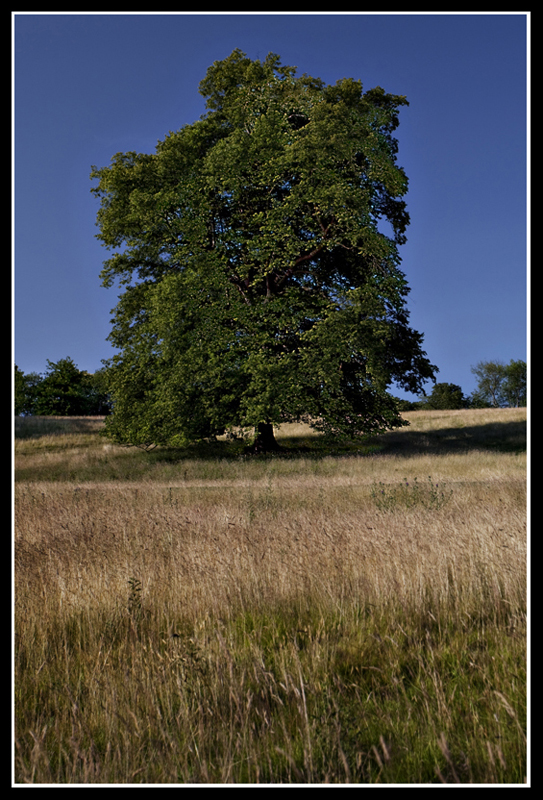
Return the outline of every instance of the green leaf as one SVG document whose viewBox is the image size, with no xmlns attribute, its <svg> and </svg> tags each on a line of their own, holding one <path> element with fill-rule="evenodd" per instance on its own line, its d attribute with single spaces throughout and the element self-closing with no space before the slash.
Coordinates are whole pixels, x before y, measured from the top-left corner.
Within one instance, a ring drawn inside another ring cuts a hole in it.
<svg viewBox="0 0 543 800">
<path fill-rule="evenodd" d="M 407 284 L 398 254 L 409 220 L 404 200 L 408 178 L 396 163 L 397 143 L 392 134 L 398 124 L 399 108 L 408 101 L 378 88 L 364 92 L 361 82 L 347 78 L 331 86 L 283 65 L 274 53 L 260 63 L 236 49 L 227 59 L 213 63 L 199 88 L 207 100 L 207 115 L 158 142 L 155 155 L 115 154 L 109 167 L 93 168 L 94 192 L 101 204 L 97 217 L 100 241 L 115 253 L 103 264 L 102 283 L 125 287 L 114 312 L 110 339 L 119 351 L 107 368 L 114 408 L 107 426 L 112 436 L 124 442 L 175 444 L 215 435 L 232 426 L 248 427 L 308 417 L 316 427 L 351 436 L 403 425 L 397 403 L 386 391 L 393 381 L 415 392 L 437 372 L 421 348 L 422 336 L 408 327 Z M 381 233 L 381 221 L 389 222 L 391 236 Z"/>
</svg>

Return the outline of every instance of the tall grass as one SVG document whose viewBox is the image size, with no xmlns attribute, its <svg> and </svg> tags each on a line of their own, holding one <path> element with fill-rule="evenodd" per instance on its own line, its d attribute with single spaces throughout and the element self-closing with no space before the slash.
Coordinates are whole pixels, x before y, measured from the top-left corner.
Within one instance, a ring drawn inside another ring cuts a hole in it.
<svg viewBox="0 0 543 800">
<path fill-rule="evenodd" d="M 303 430 L 285 432 L 285 457 L 245 459 L 238 454 L 143 453 L 105 447 L 101 439 L 76 443 L 82 432 L 73 432 L 73 447 L 52 450 L 54 470 L 44 471 L 39 440 L 17 455 L 25 478 L 15 488 L 15 782 L 37 784 L 226 784 L 523 783 L 527 777 L 525 459 L 520 428 L 523 416 L 497 412 L 491 422 L 472 412 L 447 417 L 412 414 L 413 427 L 365 444 L 361 451 L 331 456 Z M 458 421 L 463 443 L 450 439 Z M 425 450 L 418 436 L 431 438 Z"/>
</svg>

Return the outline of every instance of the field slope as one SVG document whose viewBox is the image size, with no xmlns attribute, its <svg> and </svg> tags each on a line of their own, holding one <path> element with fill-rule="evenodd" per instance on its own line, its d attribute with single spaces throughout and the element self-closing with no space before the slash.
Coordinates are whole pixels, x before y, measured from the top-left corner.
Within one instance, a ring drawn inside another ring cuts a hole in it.
<svg viewBox="0 0 543 800">
<path fill-rule="evenodd" d="M 526 409 L 408 412 L 409 427 L 355 444 L 331 442 L 302 426 L 285 426 L 275 433 L 283 448 L 279 455 L 247 457 L 242 440 L 222 440 L 180 451 L 160 447 L 149 453 L 110 444 L 100 434 L 101 418 L 15 420 L 14 562 L 15 608 L 15 782 L 40 784 L 221 784 L 428 783 L 511 784 L 526 782 Z"/>
</svg>

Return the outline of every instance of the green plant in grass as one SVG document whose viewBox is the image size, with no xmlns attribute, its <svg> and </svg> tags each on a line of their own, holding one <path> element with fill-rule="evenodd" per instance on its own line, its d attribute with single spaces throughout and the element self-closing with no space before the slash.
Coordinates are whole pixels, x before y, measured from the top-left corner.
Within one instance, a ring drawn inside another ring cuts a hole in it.
<svg viewBox="0 0 543 800">
<path fill-rule="evenodd" d="M 406 478 L 398 485 L 393 485 L 380 482 L 372 487 L 371 496 L 374 503 L 380 511 L 392 511 L 403 508 L 409 509 L 416 507 L 421 507 L 431 510 L 438 510 L 449 502 L 453 493 L 452 489 L 446 490 L 443 485 L 433 481 L 430 475 L 425 484 L 418 482 L 417 477 L 410 481 Z"/>
<path fill-rule="evenodd" d="M 142 584 L 139 579 L 132 577 L 128 579 L 129 590 L 127 610 L 131 620 L 135 622 L 141 619 L 142 613 Z"/>
</svg>

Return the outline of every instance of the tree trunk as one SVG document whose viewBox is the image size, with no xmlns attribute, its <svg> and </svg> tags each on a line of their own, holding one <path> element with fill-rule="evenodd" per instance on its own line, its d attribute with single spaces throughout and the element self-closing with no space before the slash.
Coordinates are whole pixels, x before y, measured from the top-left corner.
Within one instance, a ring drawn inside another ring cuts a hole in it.
<svg viewBox="0 0 543 800">
<path fill-rule="evenodd" d="M 257 435 L 253 444 L 251 447 L 251 453 L 255 454 L 271 452 L 272 451 L 278 451 L 281 449 L 275 438 L 272 423 L 259 423 L 257 427 Z"/>
</svg>

